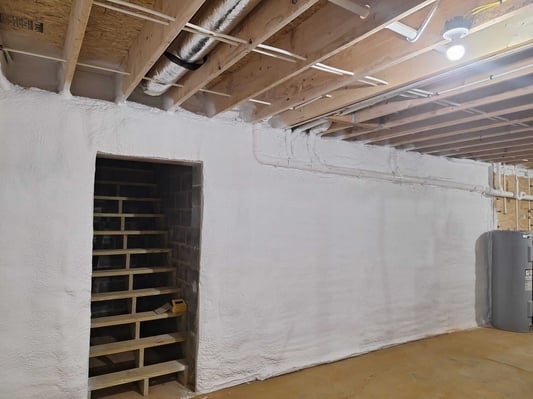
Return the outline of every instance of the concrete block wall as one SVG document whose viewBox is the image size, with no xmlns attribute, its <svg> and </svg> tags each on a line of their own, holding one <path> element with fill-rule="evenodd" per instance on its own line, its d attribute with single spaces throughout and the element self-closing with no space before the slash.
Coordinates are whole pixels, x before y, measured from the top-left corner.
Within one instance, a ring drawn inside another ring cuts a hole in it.
<svg viewBox="0 0 533 399">
<path fill-rule="evenodd" d="M 98 153 L 175 162 L 203 162 L 202 246 L 199 277 L 197 387 L 202 392 L 264 378 L 439 333 L 476 326 L 476 295 L 475 244 L 480 235 L 493 228 L 493 210 L 491 200 L 471 191 L 357 177 L 358 167 L 394 176 L 410 175 L 488 187 L 488 164 L 445 159 L 385 148 L 330 140 L 317 140 L 310 158 L 307 136 L 290 148 L 291 134 L 264 126 L 249 125 L 228 117 L 211 120 L 180 112 L 173 115 L 133 104 L 122 105 L 15 88 L 0 92 L 0 237 L 0 337 L 0 398 L 27 399 L 86 399 L 87 393 L 91 273 L 92 225 L 95 160 Z M 266 165 L 257 156 L 293 157 L 278 167 Z M 299 159 L 305 160 L 306 170 L 298 170 Z"/>
<path fill-rule="evenodd" d="M 162 210 L 166 215 L 169 245 L 172 250 L 170 257 L 170 264 L 177 268 L 177 284 L 187 304 L 186 328 L 188 333 L 187 340 L 185 344 L 185 356 L 189 367 L 188 384 L 191 388 L 196 386 L 196 359 L 198 348 L 198 295 L 200 264 L 200 247 L 202 200 L 202 164 L 196 163 L 189 166 L 162 164 L 156 166 L 156 171 L 162 198 Z"/>
</svg>

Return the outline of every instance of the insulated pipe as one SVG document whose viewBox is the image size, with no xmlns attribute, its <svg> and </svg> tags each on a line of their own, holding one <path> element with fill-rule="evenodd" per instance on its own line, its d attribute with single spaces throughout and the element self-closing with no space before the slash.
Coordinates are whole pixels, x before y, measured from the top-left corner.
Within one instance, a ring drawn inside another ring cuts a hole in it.
<svg viewBox="0 0 533 399">
<path fill-rule="evenodd" d="M 158 96 L 163 94 L 186 73 L 199 67 L 204 58 L 216 44 L 216 39 L 202 35 L 186 32 L 182 32 L 152 68 L 146 76 L 151 79 L 143 82 L 142 86 L 144 93 L 153 96 Z M 194 20 L 195 25 L 217 33 L 226 33 L 235 27 L 250 10 L 258 4 L 260 0 L 209 0 L 202 8 L 199 15 Z"/>
<path fill-rule="evenodd" d="M 301 160 L 293 159 L 294 155 L 294 151 L 292 147 L 292 139 L 286 140 L 286 144 L 287 156 L 280 155 L 272 156 L 265 154 L 259 152 L 257 146 L 256 130 L 253 128 L 253 153 L 255 158 L 260 164 L 277 167 L 300 170 L 370 179 L 382 180 L 399 183 L 422 185 L 454 189 L 470 192 L 475 192 L 487 197 L 495 197 L 508 198 L 520 200 L 533 200 L 533 195 L 520 194 L 517 199 L 515 193 L 482 186 L 436 178 L 425 178 L 416 176 L 400 175 L 388 172 L 383 172 L 372 170 L 334 165 L 324 162 L 316 151 L 316 139 L 315 135 L 308 135 L 309 144 L 306 146 L 308 153 L 309 159 L 305 160 Z M 293 133 L 291 137 L 299 137 L 302 135 Z"/>
</svg>

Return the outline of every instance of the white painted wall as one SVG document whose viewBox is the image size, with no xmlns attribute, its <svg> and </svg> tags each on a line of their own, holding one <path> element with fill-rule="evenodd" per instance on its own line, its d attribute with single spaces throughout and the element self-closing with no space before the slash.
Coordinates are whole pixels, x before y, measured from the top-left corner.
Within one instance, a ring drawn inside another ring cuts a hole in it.
<svg viewBox="0 0 533 399">
<path fill-rule="evenodd" d="M 204 162 L 204 209 L 200 287 L 200 330 L 198 389 L 206 391 L 346 357 L 384 346 L 451 330 L 475 327 L 475 239 L 493 226 L 490 200 L 466 191 L 372 180 L 263 165 L 257 159 L 283 166 L 315 168 L 320 164 L 334 166 L 348 176 L 360 167 L 399 174 L 434 177 L 476 185 L 487 185 L 487 166 L 470 162 L 457 162 L 353 144 L 322 141 L 313 143 L 301 137 L 291 140 L 280 131 L 253 127 L 231 120 L 207 120 L 185 114 L 172 115 L 133 105 L 127 106 L 76 98 L 69 99 L 42 91 L 14 89 L 0 91 L 0 313 L 0 398 L 86 398 L 94 162 L 97 151 L 123 155 Z M 294 159 L 290 162 L 282 161 L 288 152 Z"/>
</svg>

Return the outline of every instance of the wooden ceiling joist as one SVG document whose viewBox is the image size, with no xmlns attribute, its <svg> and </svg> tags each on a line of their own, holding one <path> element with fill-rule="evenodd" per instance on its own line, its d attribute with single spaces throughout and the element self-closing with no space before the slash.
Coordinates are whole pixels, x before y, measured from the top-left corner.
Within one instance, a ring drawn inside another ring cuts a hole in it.
<svg viewBox="0 0 533 399">
<path fill-rule="evenodd" d="M 336 67 L 353 72 L 354 76 L 335 77 L 315 71 L 309 71 L 303 76 L 282 86 L 276 88 L 263 95 L 262 99 L 272 104 L 256 114 L 254 121 L 262 120 L 309 100 L 318 97 L 354 83 L 368 75 L 374 75 L 385 69 L 394 67 L 409 59 L 442 46 L 448 42 L 442 38 L 442 32 L 446 21 L 452 16 L 469 14 L 473 7 L 480 4 L 480 0 L 466 0 L 462 1 L 442 1 L 429 26 L 417 42 L 411 43 L 395 34 L 388 32 L 369 38 L 361 43 L 346 50 L 329 60 Z M 501 18 L 494 18 L 494 14 L 479 14 L 474 20 L 471 32 L 474 33 L 501 22 Z M 505 14 L 508 18 L 517 14 L 520 9 L 516 4 L 521 2 L 523 7 L 529 6 L 533 9 L 530 1 L 525 0 L 511 2 L 516 9 Z M 314 83 L 311 85 L 302 85 L 303 80 Z M 507 38 L 506 46 L 513 39 Z M 370 60 L 361 64 L 361 59 Z M 389 40 L 383 35 L 388 35 Z M 532 39 L 528 33 L 528 39 Z"/>
<path fill-rule="evenodd" d="M 488 154 L 479 156 L 479 155 L 474 158 L 482 161 L 494 161 L 499 160 L 501 163 L 505 160 L 509 161 L 510 160 L 514 160 L 514 161 L 525 158 L 533 158 L 533 147 L 530 146 L 529 148 L 525 148 L 518 150 L 504 150 L 498 151 Z"/>
<path fill-rule="evenodd" d="M 446 14 L 441 5 L 433 21 L 419 41 L 413 44 L 395 36 L 390 32 L 379 32 L 389 35 L 385 45 L 381 40 L 372 43 L 377 38 L 369 38 L 366 44 L 353 47 L 338 57 L 333 58 L 335 66 L 354 72 L 352 77 L 340 77 L 320 76 L 314 71 L 308 71 L 300 77 L 271 93 L 272 97 L 279 99 L 270 106 L 262 107 L 255 115 L 254 120 L 263 119 L 282 111 L 275 119 L 277 126 L 294 126 L 321 115 L 329 113 L 430 77 L 445 73 L 500 53 L 525 48 L 533 43 L 530 31 L 533 6 L 530 1 L 516 1 L 504 3 L 503 8 L 498 8 L 502 13 L 501 18 L 493 18 L 494 14 L 478 14 L 476 29 L 462 41 L 469 50 L 459 64 L 451 63 L 444 54 L 433 50 L 445 44 L 441 36 L 445 20 L 453 10 L 455 16 L 479 2 L 471 0 L 466 2 L 446 2 L 448 12 Z M 360 77 L 368 74 L 377 76 L 389 84 L 375 87 L 349 89 Z M 296 104 L 327 94 L 332 95 L 295 110 L 287 110 Z M 360 59 L 370 59 L 370 62 L 361 63 Z M 302 85 L 304 80 L 313 84 Z M 269 100 L 265 93 L 262 99 Z M 442 26 L 435 21 L 441 20 Z M 277 107 L 282 101 L 284 105 Z"/>
<path fill-rule="evenodd" d="M 69 92 L 72 81 L 78 60 L 79 55 L 85 34 L 91 10 L 93 4 L 93 0 L 73 0 L 63 52 L 63 59 L 66 61 L 60 65 L 58 90 L 60 92 Z"/>
<path fill-rule="evenodd" d="M 388 140 L 441 127 L 445 127 L 459 123 L 464 123 L 484 119 L 482 111 L 477 110 L 478 107 L 486 106 L 491 104 L 505 102 L 509 100 L 513 100 L 517 97 L 526 96 L 533 93 L 533 86 L 528 86 L 513 90 L 505 91 L 496 95 L 484 97 L 461 104 L 455 103 L 432 111 L 413 114 L 406 116 L 401 116 L 381 124 L 376 131 L 381 131 L 415 123 L 423 123 L 423 126 L 405 131 L 386 133 L 372 133 L 372 137 L 368 138 L 369 142 L 374 142 Z M 431 121 L 427 122 L 427 120 L 460 112 L 464 112 L 468 114 L 476 112 L 481 118 L 476 117 L 458 118 L 454 118 L 452 122 L 445 121 L 435 124 Z M 466 122 L 459 122 L 462 120 Z"/>
<path fill-rule="evenodd" d="M 123 61 L 120 68 L 130 74 L 122 77 L 117 89 L 116 101 L 121 102 L 127 99 L 146 74 L 181 31 L 185 25 L 202 5 L 206 0 L 170 1 L 158 0 L 157 5 L 157 9 L 163 14 L 174 17 L 174 21 L 169 21 L 168 25 L 147 22 L 128 51 L 128 55 Z"/>
<path fill-rule="evenodd" d="M 385 143 L 389 144 L 389 140 L 395 138 L 409 136 L 428 131 L 428 130 L 466 124 L 471 122 L 475 122 L 496 117 L 505 117 L 506 115 L 533 110 L 533 103 L 527 103 L 514 106 L 504 106 L 501 108 L 494 111 L 479 113 L 472 115 L 450 119 L 443 122 L 432 124 L 426 124 L 399 132 L 393 133 L 371 133 L 369 137 L 365 137 L 365 141 L 372 143 Z"/>
<path fill-rule="evenodd" d="M 458 136 L 458 138 L 446 141 L 441 141 L 441 144 L 426 145 L 423 149 L 423 153 L 438 155 L 445 155 L 451 153 L 451 151 L 461 150 L 465 148 L 474 148 L 483 145 L 502 141 L 511 140 L 515 137 L 524 133 L 529 134 L 533 126 L 523 127 L 525 126 L 510 126 L 503 129 L 499 128 L 486 130 L 482 133 L 474 134 L 466 134 Z M 413 147 L 405 146 L 405 149 L 416 150 L 422 151 L 415 144 Z"/>
<path fill-rule="evenodd" d="M 180 83 L 184 87 L 174 87 L 167 94 L 169 104 L 167 109 L 175 110 L 193 95 L 242 59 L 260 44 L 264 42 L 319 1 L 320 0 L 303 0 L 296 2 L 289 2 L 285 0 L 272 0 L 262 3 L 253 11 L 249 17 L 232 32 L 231 36 L 246 40 L 249 44 L 242 44 L 236 47 L 226 46 L 218 46 L 210 55 L 207 61 L 198 71 L 188 74 Z"/>
<path fill-rule="evenodd" d="M 529 58 L 509 64 L 502 68 L 497 68 L 491 69 L 490 74 L 485 71 L 469 77 L 458 85 L 455 81 L 452 85 L 449 83 L 428 89 L 431 92 L 436 94 L 426 97 L 415 99 L 389 101 L 382 103 L 357 111 L 353 114 L 354 120 L 358 122 L 363 122 L 423 106 L 434 102 L 443 100 L 476 90 L 485 89 L 495 85 L 528 75 L 533 73 L 533 61 Z M 533 56 L 533 49 L 528 52 Z"/>
<path fill-rule="evenodd" d="M 487 145 L 483 151 L 470 151 L 463 154 L 458 154 L 459 156 L 478 157 L 484 157 L 503 154 L 520 153 L 524 151 L 531 151 L 533 148 L 532 146 L 533 142 L 533 137 L 530 135 L 528 138 L 515 142 L 502 143 L 494 145 Z"/>
<path fill-rule="evenodd" d="M 390 140 L 389 144 L 396 147 L 403 146 L 408 146 L 417 150 L 442 142 L 439 140 L 449 139 L 450 137 L 459 138 L 464 135 L 476 133 L 477 134 L 485 134 L 486 131 L 493 129 L 515 125 L 522 123 L 526 123 L 533 120 L 533 117 L 527 117 L 510 120 L 496 121 L 491 120 L 483 121 L 484 123 L 476 122 L 465 127 L 457 128 L 456 126 L 452 126 L 442 129 L 429 130 L 426 132 L 415 136 L 403 137 L 398 139 Z"/>
<path fill-rule="evenodd" d="M 451 151 L 447 153 L 447 156 L 463 156 L 474 157 L 488 155 L 503 150 L 520 148 L 522 151 L 525 146 L 533 144 L 533 137 L 531 134 L 533 127 L 527 130 L 527 132 L 523 133 L 518 137 L 512 138 L 508 137 L 492 144 L 480 143 L 477 147 L 467 147 Z"/>
<path fill-rule="evenodd" d="M 218 91 L 230 93 L 232 97 L 226 98 L 213 98 L 215 115 L 233 108 L 251 98 L 257 97 L 266 91 L 296 76 L 302 72 L 368 37 L 381 30 L 387 25 L 404 17 L 435 1 L 433 0 L 408 0 L 400 2 L 389 0 L 383 0 L 372 6 L 372 17 L 362 20 L 357 16 L 333 4 L 327 4 L 320 10 L 287 33 L 276 39 L 271 45 L 305 57 L 305 60 L 297 60 L 293 63 L 281 61 L 267 57 L 257 57 L 246 64 L 238 70 L 225 76 L 223 80 L 211 88 Z"/>
</svg>

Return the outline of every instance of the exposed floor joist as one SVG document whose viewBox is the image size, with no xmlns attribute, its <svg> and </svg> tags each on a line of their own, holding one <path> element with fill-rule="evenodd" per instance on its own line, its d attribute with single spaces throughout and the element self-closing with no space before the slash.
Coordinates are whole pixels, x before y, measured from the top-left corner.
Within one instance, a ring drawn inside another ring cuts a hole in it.
<svg viewBox="0 0 533 399">
<path fill-rule="evenodd" d="M 376 33 L 392 22 L 399 20 L 434 2 L 434 0 L 410 0 L 401 2 L 393 1 L 381 1 L 372 8 L 372 17 L 362 21 L 358 16 L 348 12 L 344 9 L 332 4 L 328 4 L 321 10 L 281 37 L 277 38 L 271 45 L 305 57 L 305 60 L 297 60 L 293 63 L 278 60 L 266 57 L 258 57 L 245 65 L 235 72 L 225 76 L 223 81 L 210 88 L 214 90 L 231 93 L 231 97 L 227 98 L 213 97 L 213 115 L 229 110 L 249 99 L 254 98 L 302 73 L 316 64 L 320 63 L 344 50 L 362 42 Z"/>
<path fill-rule="evenodd" d="M 68 28 L 63 52 L 63 58 L 65 62 L 60 64 L 58 92 L 69 92 L 78 60 L 93 3 L 93 0 L 74 0 L 72 6 L 68 24 Z"/>
<path fill-rule="evenodd" d="M 420 40 L 413 44 L 391 32 L 381 32 L 374 37 L 368 39 L 366 46 L 355 46 L 330 60 L 332 65 L 353 72 L 353 76 L 333 77 L 314 71 L 309 71 L 286 86 L 278 88 L 260 99 L 271 102 L 271 106 L 259 108 L 254 119 L 260 120 L 329 93 L 331 98 L 323 98 L 307 106 L 284 112 L 275 118 L 275 126 L 293 126 L 316 117 L 327 112 L 331 112 L 428 77 L 443 73 L 460 65 L 466 65 L 488 56 L 513 48 L 518 48 L 526 45 L 532 41 L 531 29 L 533 6 L 528 0 L 508 2 L 506 13 L 498 18 L 492 13 L 478 15 L 470 35 L 463 40 L 468 51 L 463 60 L 457 65 L 452 63 L 441 53 L 434 50 L 446 44 L 442 37 L 442 32 L 445 21 L 452 15 L 464 15 L 475 5 L 479 5 L 479 1 L 470 0 L 461 2 L 442 2 L 434 18 L 434 23 L 430 25 Z M 358 80 L 367 75 L 375 75 L 389 84 L 376 87 L 348 89 L 352 85 L 358 85 Z M 362 59 L 370 61 L 361 63 Z"/>
<path fill-rule="evenodd" d="M 46 5 L 18 0 L 0 3 L 0 13 L 17 17 L 30 16 L 34 19 L 19 26 L 1 21 L 0 28 L 5 56 L 4 69 L 8 79 L 18 84 L 63 91 L 69 90 L 71 81 L 73 94 L 116 101 L 130 100 L 173 111 L 183 108 L 209 117 L 240 106 L 241 115 L 248 121 L 270 120 L 271 126 L 298 128 L 299 132 L 309 132 L 309 126 L 324 139 L 342 139 L 443 156 L 479 159 L 491 158 L 517 163 L 523 159 L 513 155 L 526 146 L 533 124 L 533 3 L 529 0 L 515 0 L 487 5 L 487 0 L 409 0 L 405 1 L 375 0 L 368 7 L 356 0 L 339 1 L 319 0 L 253 0 L 241 9 L 231 31 L 205 31 L 205 27 L 191 25 L 198 21 L 213 21 L 207 18 L 222 0 L 195 0 L 184 2 L 157 0 L 83 1 L 47 0 Z M 164 96 L 150 97 L 139 84 L 143 79 L 152 80 L 151 68 L 183 31 L 196 36 L 195 44 L 209 39 L 209 54 L 202 64 L 182 66 L 179 80 L 165 83 L 170 89 Z M 447 21 L 460 15 L 472 22 L 469 34 L 460 41 L 468 49 L 462 61 L 451 62 L 443 55 L 448 43 L 442 36 Z M 405 29 L 420 35 L 413 43 L 388 27 L 400 21 Z M 61 76 L 47 72 L 57 67 L 49 62 L 60 62 Z M 485 6 L 483 12 L 473 13 L 478 6 Z"/>
<path fill-rule="evenodd" d="M 230 46 L 219 46 L 213 52 L 204 66 L 198 72 L 189 74 L 181 81 L 182 87 L 173 87 L 168 94 L 168 104 L 166 108 L 170 110 L 175 110 L 192 96 L 205 87 L 212 81 L 241 60 L 260 44 L 264 42 L 320 0 L 303 0 L 296 2 L 288 2 L 284 0 L 272 0 L 261 4 L 253 11 L 246 21 L 231 32 L 231 36 L 246 40 L 247 44 L 242 44 L 234 48 Z"/>
<path fill-rule="evenodd" d="M 121 81 L 119 85 L 116 100 L 120 102 L 128 98 L 150 69 L 161 56 L 196 12 L 206 0 L 190 0 L 188 1 L 165 1 L 161 2 L 161 12 L 176 18 L 167 25 L 163 25 L 147 22 L 135 41 L 129 49 L 128 56 L 122 63 L 120 69 L 129 73 L 129 75 L 121 77 Z"/>
</svg>

